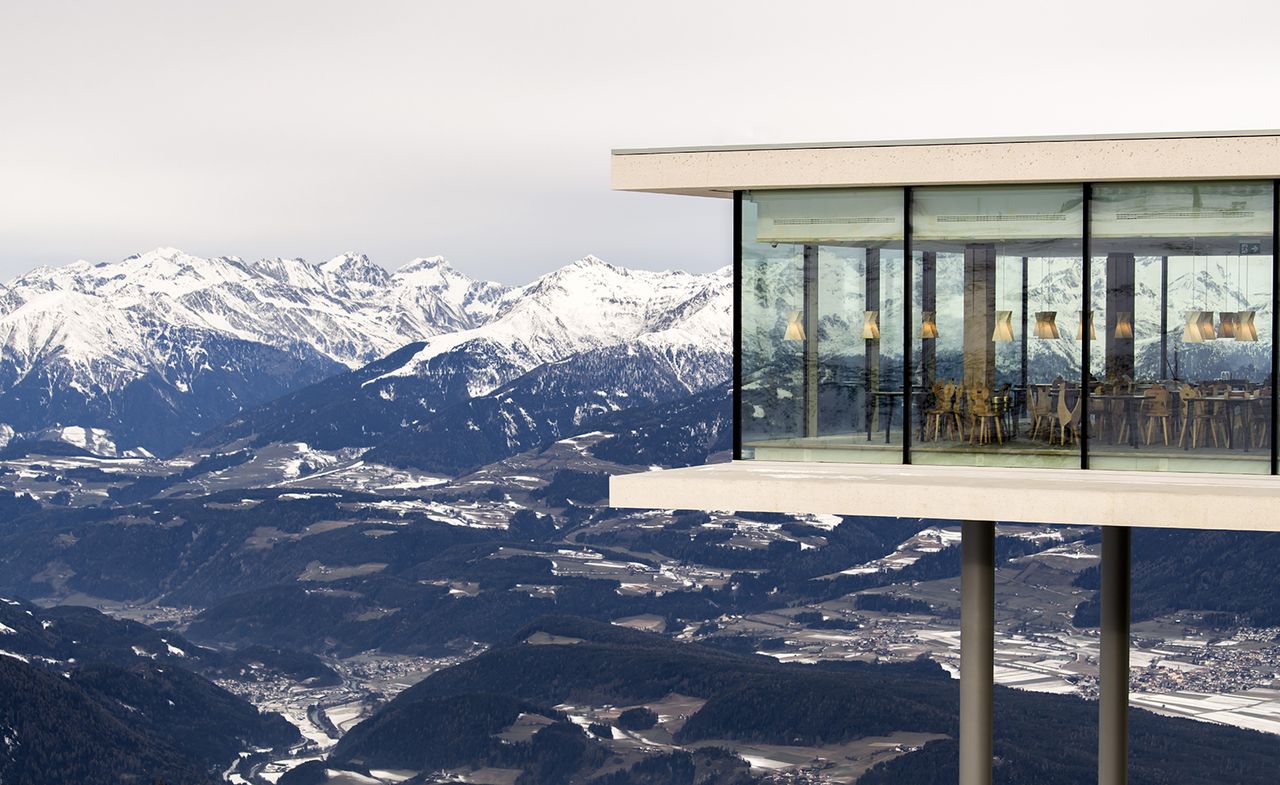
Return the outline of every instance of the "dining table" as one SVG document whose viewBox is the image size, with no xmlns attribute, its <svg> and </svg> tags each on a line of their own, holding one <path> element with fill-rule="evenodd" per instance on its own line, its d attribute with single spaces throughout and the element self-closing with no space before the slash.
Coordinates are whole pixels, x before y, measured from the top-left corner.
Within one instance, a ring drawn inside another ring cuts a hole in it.
<svg viewBox="0 0 1280 785">
<path fill-rule="evenodd" d="M 1090 400 L 1097 400 L 1119 402 L 1123 404 L 1125 420 L 1129 426 L 1130 437 L 1129 442 L 1131 447 L 1135 449 L 1139 447 L 1138 433 L 1139 429 L 1137 412 L 1141 402 L 1147 399 L 1147 395 L 1143 393 L 1094 393 L 1090 395 Z"/>
<path fill-rule="evenodd" d="M 1234 436 L 1236 423 L 1239 418 L 1239 410 L 1242 404 L 1255 403 L 1257 399 L 1247 397 L 1224 395 L 1203 395 L 1196 398 L 1197 401 L 1203 401 L 1222 405 L 1226 415 L 1227 425 L 1227 449 L 1234 449 Z M 1247 436 L 1243 447 L 1243 452 L 1249 452 L 1249 441 Z"/>
<path fill-rule="evenodd" d="M 904 397 L 902 390 L 874 390 L 871 394 L 876 398 L 887 401 L 888 414 L 884 422 L 885 443 L 890 444 L 890 434 L 895 404 L 896 401 Z M 872 429 L 873 419 L 869 411 L 866 418 L 867 428 L 867 441 L 870 442 L 872 438 Z"/>
</svg>

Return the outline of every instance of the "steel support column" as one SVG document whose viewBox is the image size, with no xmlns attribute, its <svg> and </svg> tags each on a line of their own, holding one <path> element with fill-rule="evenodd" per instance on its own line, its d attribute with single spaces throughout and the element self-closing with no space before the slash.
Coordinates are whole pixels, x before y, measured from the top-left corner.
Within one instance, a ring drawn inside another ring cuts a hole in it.
<svg viewBox="0 0 1280 785">
<path fill-rule="evenodd" d="M 1127 781 L 1130 618 L 1130 584 L 1131 530 L 1127 527 L 1107 526 L 1102 533 L 1100 648 L 1100 685 L 1098 777 L 1098 785 L 1125 785 Z"/>
<path fill-rule="evenodd" d="M 994 521 L 963 521 L 962 529 L 960 712 L 959 739 L 959 785 L 989 785 L 992 781 L 993 693 L 994 661 Z"/>
</svg>

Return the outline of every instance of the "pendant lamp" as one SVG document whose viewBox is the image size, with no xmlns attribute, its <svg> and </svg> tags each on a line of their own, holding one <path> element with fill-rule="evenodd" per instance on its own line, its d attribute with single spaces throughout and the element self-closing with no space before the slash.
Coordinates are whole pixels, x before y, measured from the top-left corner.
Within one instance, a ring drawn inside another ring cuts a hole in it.
<svg viewBox="0 0 1280 785">
<path fill-rule="evenodd" d="M 1235 328 L 1235 340 L 1245 342 L 1256 342 L 1258 339 L 1258 334 L 1255 319 L 1256 312 L 1252 310 L 1246 310 L 1237 312 Z"/>
<path fill-rule="evenodd" d="M 991 339 L 994 342 L 1012 342 L 1014 337 L 1011 319 L 1012 311 L 1004 310 L 999 310 L 995 312 L 995 324 Z"/>
<path fill-rule="evenodd" d="M 793 311 L 788 315 L 786 328 L 784 334 L 783 339 L 787 341 L 803 341 L 805 337 L 802 315 L 803 311 Z"/>
<path fill-rule="evenodd" d="M 1199 311 L 1191 311 L 1186 314 L 1184 329 L 1182 336 L 1183 343 L 1203 343 L 1203 337 L 1199 325 Z"/>
<path fill-rule="evenodd" d="M 1255 322 L 1256 310 L 1246 309 L 1237 312 L 1234 326 L 1235 332 L 1235 340 L 1245 342 L 1255 342 L 1259 339 Z M 1249 261 L 1245 261 L 1244 266 L 1244 287 L 1242 299 L 1247 306 L 1250 292 L 1249 283 Z M 1237 261 L 1239 266 L 1241 261 L 1238 257 Z"/>
<path fill-rule="evenodd" d="M 1238 316 L 1237 312 L 1224 312 L 1220 312 L 1219 319 L 1218 337 L 1225 339 L 1230 339 L 1236 337 L 1236 324 Z"/>
<path fill-rule="evenodd" d="M 1200 343 L 1214 340 L 1218 337 L 1214 327 L 1213 312 L 1206 310 L 1191 311 L 1187 317 L 1187 325 L 1184 331 L 1184 340 L 1194 343 Z M 1205 261 L 1204 290 L 1201 295 L 1206 303 L 1208 298 L 1208 267 L 1209 261 L 1206 256 Z M 1200 277 L 1196 275 L 1195 257 L 1192 258 L 1193 276 Z M 1195 295 L 1195 279 L 1193 279 L 1193 303 Z"/>
<path fill-rule="evenodd" d="M 1035 314 L 1035 325 L 1033 333 L 1036 338 L 1041 339 L 1056 339 L 1060 337 L 1059 331 L 1056 324 L 1056 311 L 1042 311 Z"/>
<path fill-rule="evenodd" d="M 994 314 L 994 325 L 991 340 L 997 343 L 1012 342 L 1014 338 L 1013 328 L 1011 318 L 1012 310 L 996 310 Z M 1001 256 L 999 260 L 999 271 L 1001 279 L 1005 279 L 1004 272 L 1005 257 Z M 1001 281 L 997 280 L 997 299 L 1001 298 L 1004 293 L 1000 285 Z"/>
<path fill-rule="evenodd" d="M 864 312 L 864 322 L 863 326 L 862 337 L 867 340 L 880 340 L 879 312 L 875 310 L 869 310 Z"/>
<path fill-rule="evenodd" d="M 1201 343 L 1214 340 L 1216 336 L 1213 324 L 1213 313 L 1209 311 L 1192 311 L 1187 313 L 1182 340 L 1188 343 Z"/>
<path fill-rule="evenodd" d="M 1218 337 L 1214 326 L 1213 311 L 1199 311 L 1198 322 L 1203 341 L 1213 341 Z"/>
<path fill-rule="evenodd" d="M 1089 334 L 1089 339 L 1092 341 L 1096 340 L 1096 332 L 1091 311 L 1087 312 L 1081 312 L 1081 318 L 1077 328 L 1076 336 L 1076 340 L 1082 340 L 1086 323 Z"/>
<path fill-rule="evenodd" d="M 1132 339 L 1134 335 L 1132 312 L 1128 312 L 1118 311 L 1114 334 L 1115 339 Z"/>
<path fill-rule="evenodd" d="M 922 311 L 922 320 L 920 334 L 920 339 L 938 339 L 938 330 L 936 322 L 936 311 Z"/>
</svg>

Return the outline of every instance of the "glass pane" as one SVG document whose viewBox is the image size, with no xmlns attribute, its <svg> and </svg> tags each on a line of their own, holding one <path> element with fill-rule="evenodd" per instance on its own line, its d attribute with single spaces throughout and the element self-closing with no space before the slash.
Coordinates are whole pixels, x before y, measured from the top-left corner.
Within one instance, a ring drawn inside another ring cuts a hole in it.
<svg viewBox="0 0 1280 785">
<path fill-rule="evenodd" d="M 913 463 L 1074 468 L 1080 466 L 1079 444 L 1081 353 L 1078 331 L 1082 284 L 1082 188 L 1045 186 L 917 188 L 913 190 L 912 235 L 914 312 L 916 316 L 913 378 L 914 422 L 917 434 L 912 447 Z"/>
<path fill-rule="evenodd" d="M 744 197 L 742 205 L 743 241 L 741 252 L 741 410 L 739 414 L 744 458 L 751 458 L 755 444 L 803 437 L 803 303 L 804 270 L 802 245 L 787 243 L 753 243 L 756 214 L 755 202 Z"/>
<path fill-rule="evenodd" d="M 901 189 L 861 189 L 853 190 L 744 193 L 742 215 L 742 457 L 775 460 L 900 462 L 903 415 L 902 372 L 903 209 Z"/>
<path fill-rule="evenodd" d="M 1092 350 L 1091 370 L 1095 383 L 1091 403 L 1090 467 L 1095 468 L 1266 473 L 1270 470 L 1272 199 L 1270 182 L 1205 182 L 1095 185 L 1091 208 L 1092 300 L 1098 339 Z"/>
</svg>

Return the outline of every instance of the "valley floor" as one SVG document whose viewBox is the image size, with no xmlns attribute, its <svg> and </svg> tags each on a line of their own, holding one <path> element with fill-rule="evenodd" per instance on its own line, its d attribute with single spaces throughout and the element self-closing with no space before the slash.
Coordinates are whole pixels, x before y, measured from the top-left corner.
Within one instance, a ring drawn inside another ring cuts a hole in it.
<svg viewBox="0 0 1280 785">
<path fill-rule="evenodd" d="M 348 731 L 424 677 L 479 656 L 494 642 L 400 639 L 384 648 L 346 637 L 366 624 L 404 619 L 400 596 L 313 621 L 269 614 L 270 596 L 244 607 L 268 620 L 209 615 L 219 597 L 210 588 L 208 607 L 101 599 L 70 565 L 81 538 L 100 520 L 163 537 L 197 511 L 239 532 L 239 540 L 219 544 L 210 560 L 165 580 L 179 586 L 210 571 L 229 580 L 251 570 L 272 570 L 285 588 L 302 587 L 304 596 L 359 600 L 374 593 L 433 592 L 431 602 L 493 601 L 486 613 L 510 603 L 558 609 L 562 600 L 601 607 L 614 625 L 798 664 L 851 661 L 891 663 L 927 658 L 956 674 L 960 655 L 958 581 L 944 564 L 960 543 L 957 525 L 899 522 L 903 535 L 822 573 L 786 587 L 794 598 L 782 604 L 748 594 L 750 581 L 835 547 L 847 522 L 829 515 L 792 519 L 747 514 L 607 511 L 592 494 L 601 475 L 626 468 L 594 458 L 591 452 L 608 434 L 587 434 L 505 460 L 452 480 L 364 463 L 355 454 L 318 452 L 299 444 L 269 445 L 234 463 L 183 474 L 199 457 L 165 461 L 54 456 L 16 459 L 3 463 L 15 485 L 41 500 L 66 490 L 67 532 L 54 535 L 63 557 L 27 567 L 30 583 L 45 589 L 44 604 L 82 604 L 152 626 L 226 637 L 226 644 L 279 639 L 317 653 L 342 677 L 339 685 L 315 688 L 283 678 L 219 678 L 219 685 L 296 724 L 306 740 L 283 755 L 247 750 L 227 778 L 234 783 L 273 783 L 293 767 L 325 757 Z M 1088 529 L 1001 526 L 1000 539 L 1016 546 L 997 571 L 997 683 L 1025 691 L 1097 697 L 1097 633 L 1074 624 L 1076 609 L 1093 595 L 1076 580 L 1100 559 Z M 1280 629 L 1209 625 L 1201 613 L 1185 611 L 1134 625 L 1131 703 L 1164 715 L 1280 734 Z M 902 731 L 835 744 L 785 746 L 716 739 L 681 745 L 674 738 L 701 700 L 674 693 L 646 704 L 660 720 L 648 731 L 613 731 L 606 744 L 625 760 L 640 760 L 656 752 L 717 746 L 731 749 L 769 782 L 853 783 L 876 764 L 910 753 L 943 736 Z M 444 550 L 472 555 L 440 561 L 439 574 L 421 572 L 434 547 L 400 561 L 394 543 L 429 526 L 456 537 Z M 168 478 L 157 499 L 98 511 L 96 505 L 145 478 Z M 615 722 L 619 706 L 564 704 L 554 707 L 582 728 Z M 519 770 L 492 767 L 454 771 L 446 781 L 511 785 Z M 330 782 L 395 783 L 418 773 L 375 768 L 368 776 L 343 773 Z M 517 513 L 559 523 L 544 535 L 510 532 Z M 517 741 L 540 728 L 518 722 L 502 732 Z M 432 656 L 404 653 L 415 646 L 449 650 Z M 529 643 L 565 645 L 553 636 Z M 216 579 L 202 583 L 230 596 Z"/>
</svg>

